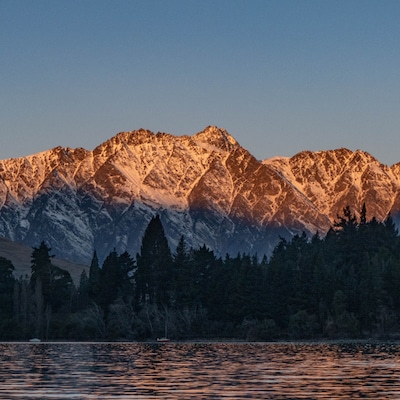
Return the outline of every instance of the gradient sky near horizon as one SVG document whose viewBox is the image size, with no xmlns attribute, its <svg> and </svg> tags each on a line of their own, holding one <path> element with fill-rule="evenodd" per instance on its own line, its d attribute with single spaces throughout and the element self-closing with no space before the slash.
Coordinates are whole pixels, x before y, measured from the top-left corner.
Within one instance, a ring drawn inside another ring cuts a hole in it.
<svg viewBox="0 0 400 400">
<path fill-rule="evenodd" d="M 263 159 L 275 156 L 291 156 L 303 150 L 325 150 L 343 147 L 368 151 L 382 162 L 389 165 L 400 161 L 400 1 L 389 0 L 110 0 L 0 0 L 0 159 L 28 155 L 57 146 L 93 148 L 119 132 L 143 128 L 180 135 L 197 133 L 209 125 L 223 127 L 257 158 Z"/>
</svg>

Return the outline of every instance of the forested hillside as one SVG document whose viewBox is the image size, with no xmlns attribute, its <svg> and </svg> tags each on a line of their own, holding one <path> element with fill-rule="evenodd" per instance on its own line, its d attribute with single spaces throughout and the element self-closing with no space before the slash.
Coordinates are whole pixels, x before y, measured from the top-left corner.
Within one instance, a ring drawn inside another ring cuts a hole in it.
<svg viewBox="0 0 400 400">
<path fill-rule="evenodd" d="M 0 259 L 0 340 L 25 340 L 36 336 L 44 340 L 145 340 L 167 335 L 172 339 L 217 338 L 231 338 L 249 340 L 266 340 L 324 338 L 398 337 L 400 332 L 400 237 L 390 217 L 383 223 L 373 219 L 367 221 L 365 207 L 356 214 L 347 206 L 338 217 L 335 224 L 325 237 L 298 235 L 289 241 L 282 238 L 270 258 L 241 254 L 219 258 L 205 246 L 194 249 L 188 247 L 183 236 L 172 254 L 158 215 L 150 221 L 143 237 L 140 252 L 134 256 L 112 250 L 100 266 L 95 252 L 92 259 L 89 274 L 82 272 L 79 285 L 75 285 L 68 272 L 54 265 L 50 249 L 44 242 L 32 250 L 31 277 L 14 278 L 12 263 L 4 257 Z"/>
</svg>

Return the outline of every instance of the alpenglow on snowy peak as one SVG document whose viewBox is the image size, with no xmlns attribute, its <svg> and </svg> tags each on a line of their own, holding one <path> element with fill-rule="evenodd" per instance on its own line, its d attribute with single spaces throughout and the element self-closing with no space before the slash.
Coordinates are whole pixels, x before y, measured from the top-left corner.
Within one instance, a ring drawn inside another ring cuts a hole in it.
<svg viewBox="0 0 400 400">
<path fill-rule="evenodd" d="M 139 250 L 144 231 L 152 216 L 159 214 L 171 246 L 174 250 L 182 234 L 190 246 L 196 247 L 204 245 L 223 256 L 227 253 L 235 255 L 239 252 L 262 255 L 270 253 L 280 238 L 304 232 L 308 234 L 325 233 L 347 204 L 357 213 L 366 204 L 368 215 L 383 221 L 390 212 L 397 222 L 400 210 L 400 163 L 390 167 L 381 164 L 368 153 L 343 149 L 315 152 L 304 151 L 290 158 L 279 157 L 261 162 L 256 159 L 222 128 L 209 127 L 193 136 L 176 136 L 165 133 L 155 133 L 142 129 L 130 132 L 121 132 L 91 151 L 59 147 L 26 157 L 0 161 L 0 236 L 32 246 L 37 246 L 43 239 L 57 256 L 76 262 L 89 263 L 95 249 L 101 259 L 114 248 L 119 252 L 127 251 L 133 255 Z"/>
</svg>

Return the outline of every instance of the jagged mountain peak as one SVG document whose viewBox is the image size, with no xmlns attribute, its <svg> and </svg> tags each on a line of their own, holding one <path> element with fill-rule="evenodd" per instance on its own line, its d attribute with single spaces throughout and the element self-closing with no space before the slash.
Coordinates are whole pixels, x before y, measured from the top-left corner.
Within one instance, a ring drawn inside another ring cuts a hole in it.
<svg viewBox="0 0 400 400">
<path fill-rule="evenodd" d="M 361 150 L 352 151 L 345 148 L 340 148 L 335 150 L 319 151 L 315 152 L 305 151 L 299 153 L 289 159 L 285 158 L 277 158 L 263 161 L 280 172 L 286 179 L 300 191 L 305 194 L 318 209 L 325 214 L 333 221 L 336 215 L 340 213 L 345 206 L 350 205 L 356 215 L 361 210 L 362 204 L 366 203 L 369 214 L 383 220 L 392 208 L 398 185 L 398 179 L 395 175 L 394 170 L 381 163 L 369 153 Z"/>
<path fill-rule="evenodd" d="M 305 160 L 309 160 L 312 162 L 319 160 L 326 159 L 339 162 L 341 164 L 347 163 L 351 159 L 355 157 L 363 157 L 367 158 L 372 157 L 367 153 L 360 150 L 353 151 L 347 148 L 337 148 L 339 149 L 314 151 L 306 150 L 302 151 L 289 158 L 292 163 L 304 162 Z"/>
<path fill-rule="evenodd" d="M 393 173 L 395 175 L 399 177 L 400 177 L 400 161 L 399 163 L 393 164 L 390 168 L 390 169 Z"/>
<path fill-rule="evenodd" d="M 93 151 L 93 156 L 95 157 L 100 156 L 107 157 L 116 152 L 126 145 L 134 145 L 138 143 L 148 142 L 154 139 L 154 133 L 148 130 L 142 129 L 131 131 L 126 131 L 120 132 L 115 135 L 109 139 L 97 146 Z"/>
<path fill-rule="evenodd" d="M 197 142 L 201 142 L 211 144 L 223 148 L 227 144 L 236 146 L 238 143 L 224 128 L 220 128 L 216 126 L 208 126 L 203 131 L 199 132 L 192 136 L 187 135 L 179 136 L 164 132 L 159 132 L 155 133 L 149 130 L 141 128 L 137 130 L 129 131 L 123 131 L 118 133 L 103 143 L 96 147 L 95 151 L 99 151 L 96 149 L 101 149 L 105 147 L 116 146 L 123 144 L 133 145 L 141 143 L 162 141 L 167 140 L 172 140 L 191 139 Z"/>
<path fill-rule="evenodd" d="M 239 145 L 237 141 L 223 128 L 219 128 L 216 126 L 209 126 L 202 131 L 196 134 L 193 138 L 196 142 L 205 143 L 226 151 L 230 151 Z"/>
<path fill-rule="evenodd" d="M 0 178 L 4 183 L 3 190 L 0 191 L 0 198 L 6 203 L 7 196 L 10 196 L 18 203 L 30 202 L 35 195 L 40 191 L 43 186 L 44 181 L 53 173 L 58 170 L 63 170 L 74 169 L 76 164 L 79 163 L 79 159 L 86 157 L 87 153 L 85 150 L 81 149 L 74 150 L 69 148 L 64 148 L 60 146 L 46 151 L 19 158 L 13 158 L 0 161 Z"/>
<path fill-rule="evenodd" d="M 382 166 L 382 167 L 386 165 L 383 164 L 368 152 L 358 149 L 353 152 L 353 153 L 349 160 L 349 165 L 360 164 L 366 165 L 369 164 L 378 164 Z"/>
<path fill-rule="evenodd" d="M 135 144 L 133 143 L 139 142 L 143 142 L 155 140 L 154 139 L 156 135 L 152 131 L 145 129 L 141 128 L 137 130 L 120 132 L 111 139 L 109 141 L 116 143 Z"/>
<path fill-rule="evenodd" d="M 278 158 L 267 160 L 265 160 L 265 163 L 279 164 L 289 164 L 291 169 L 295 170 L 302 175 L 323 170 L 327 172 L 330 177 L 348 171 L 360 172 L 366 168 L 375 166 L 384 170 L 388 170 L 387 166 L 380 163 L 377 159 L 367 152 L 360 150 L 353 151 L 346 148 L 340 148 L 333 150 L 322 150 L 314 152 L 310 151 L 303 151 L 298 153 L 289 159 L 285 158 L 284 160 Z"/>
</svg>

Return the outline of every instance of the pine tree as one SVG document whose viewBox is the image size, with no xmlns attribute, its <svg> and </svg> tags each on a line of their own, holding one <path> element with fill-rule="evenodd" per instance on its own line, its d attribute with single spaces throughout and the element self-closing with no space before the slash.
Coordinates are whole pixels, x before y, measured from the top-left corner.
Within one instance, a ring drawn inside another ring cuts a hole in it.
<svg viewBox="0 0 400 400">
<path fill-rule="evenodd" d="M 100 271 L 99 262 L 96 251 L 94 251 L 90 266 L 89 273 L 88 289 L 88 293 L 89 297 L 92 301 L 97 302 L 100 296 L 101 296 L 100 291 Z"/>
<path fill-rule="evenodd" d="M 191 275 L 191 270 L 190 255 L 183 235 L 181 237 L 173 257 L 173 267 L 174 271 L 175 279 L 174 285 L 176 294 L 176 302 L 178 307 L 190 306 L 190 296 L 189 294 L 190 290 Z"/>
<path fill-rule="evenodd" d="M 120 255 L 118 261 L 121 276 L 121 280 L 119 290 L 119 296 L 126 300 L 130 300 L 134 294 L 133 275 L 135 268 L 136 264 L 135 262 L 127 251 L 126 251 Z"/>
<path fill-rule="evenodd" d="M 32 272 L 30 282 L 32 292 L 38 291 L 37 287 L 41 288 L 45 309 L 48 305 L 53 312 L 63 309 L 65 312 L 69 306 L 69 302 L 73 286 L 73 282 L 70 273 L 63 269 L 58 267 L 52 263 L 52 259 L 54 256 L 50 254 L 51 249 L 47 246 L 45 242 L 41 242 L 40 246 L 32 250 L 32 261 L 31 268 Z"/>
<path fill-rule="evenodd" d="M 166 236 L 159 216 L 157 215 L 151 219 L 146 229 L 142 240 L 141 251 L 137 256 L 137 270 L 135 275 L 137 304 L 143 304 L 147 302 L 154 303 L 165 306 L 170 304 L 173 301 L 172 294 L 174 278 L 172 268 L 172 258 Z"/>
<path fill-rule="evenodd" d="M 119 268 L 118 261 L 118 255 L 115 249 L 109 253 L 102 266 L 100 273 L 100 281 L 99 288 L 98 303 L 102 308 L 105 315 L 107 316 L 110 305 L 117 299 L 119 286 L 122 278 Z"/>
<path fill-rule="evenodd" d="M 192 263 L 192 291 L 191 295 L 193 303 L 207 308 L 209 301 L 209 294 L 212 275 L 214 273 L 215 269 L 216 258 L 213 251 L 207 248 L 205 244 L 198 249 L 193 250 L 191 255 Z"/>
<path fill-rule="evenodd" d="M 367 211 L 365 202 L 364 201 L 360 215 L 360 225 L 365 225 L 367 222 Z"/>
<path fill-rule="evenodd" d="M 119 299 L 126 301 L 130 300 L 133 296 L 133 286 L 131 281 L 131 277 L 135 264 L 128 252 L 125 252 L 119 256 L 114 248 L 106 258 L 100 271 L 99 287 L 97 297 L 97 302 L 102 308 L 105 316 L 108 317 L 110 306 Z"/>
<path fill-rule="evenodd" d="M 31 257 L 31 278 L 30 280 L 32 289 L 35 290 L 35 286 L 39 280 L 42 289 L 44 300 L 47 304 L 50 302 L 52 291 L 53 278 L 52 273 L 53 266 L 51 261 L 54 256 L 50 255 L 51 247 L 50 249 L 43 240 L 38 248 L 34 248 Z"/>
<path fill-rule="evenodd" d="M 16 282 L 13 275 L 14 267 L 11 261 L 3 257 L 0 257 L 0 338 L 9 338 L 10 333 L 10 325 L 13 314 L 13 303 L 14 291 Z"/>
<path fill-rule="evenodd" d="M 89 296 L 88 292 L 89 288 L 89 279 L 85 270 L 83 270 L 81 274 L 80 279 L 77 296 L 78 294 L 78 309 L 85 309 L 89 304 Z"/>
<path fill-rule="evenodd" d="M 13 277 L 14 266 L 11 261 L 3 257 L 0 257 L 0 305 L 1 303 L 0 311 L 0 315 L 6 315 L 11 316 L 13 308 L 12 303 L 12 299 L 14 290 L 15 280 L 14 275 Z"/>
</svg>

